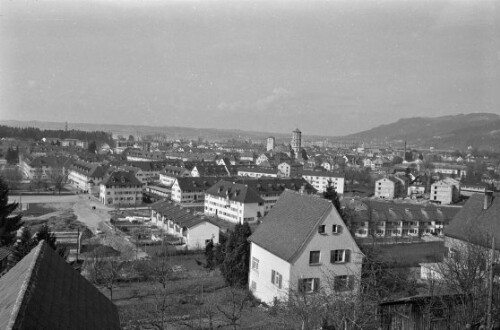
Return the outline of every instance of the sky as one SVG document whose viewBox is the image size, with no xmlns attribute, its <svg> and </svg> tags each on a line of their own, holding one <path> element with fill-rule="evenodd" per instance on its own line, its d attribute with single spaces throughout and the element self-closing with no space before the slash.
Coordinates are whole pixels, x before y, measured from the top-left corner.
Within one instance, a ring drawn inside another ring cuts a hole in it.
<svg viewBox="0 0 500 330">
<path fill-rule="evenodd" d="M 78 123 L 94 123 L 236 129 L 285 133 L 299 127 L 304 134 L 338 136 L 362 131 L 403 118 L 420 116 L 427 117 L 476 112 L 500 113 L 500 1 L 475 0 L 323 1 L 178 0 L 119 0 L 16 1 L 0 1 L 0 120 L 36 120 Z"/>
</svg>

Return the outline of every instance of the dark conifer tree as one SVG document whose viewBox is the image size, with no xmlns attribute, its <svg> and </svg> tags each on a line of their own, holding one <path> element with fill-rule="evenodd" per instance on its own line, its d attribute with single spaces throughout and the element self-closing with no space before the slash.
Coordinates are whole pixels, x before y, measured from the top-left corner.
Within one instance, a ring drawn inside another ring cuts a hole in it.
<svg viewBox="0 0 500 330">
<path fill-rule="evenodd" d="M 3 178 L 0 178 L 0 246 L 10 246 L 15 242 L 15 238 L 18 231 L 22 224 L 21 220 L 22 216 L 21 214 L 16 215 L 12 215 L 18 206 L 18 203 L 8 203 L 8 198 L 9 190 L 7 185 Z"/>
<path fill-rule="evenodd" d="M 234 286 L 245 287 L 248 282 L 249 263 L 250 253 L 250 243 L 248 242 L 248 238 L 251 234 L 251 230 L 247 222 L 243 224 L 237 224 L 231 233 L 226 244 L 226 252 L 224 260 L 221 266 L 221 271 L 228 285 Z"/>
</svg>

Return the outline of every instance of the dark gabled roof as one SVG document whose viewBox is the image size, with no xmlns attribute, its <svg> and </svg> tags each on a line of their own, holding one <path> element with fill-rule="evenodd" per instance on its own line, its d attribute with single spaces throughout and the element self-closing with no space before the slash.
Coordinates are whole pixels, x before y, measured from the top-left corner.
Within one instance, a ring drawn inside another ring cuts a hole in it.
<svg viewBox="0 0 500 330">
<path fill-rule="evenodd" d="M 82 329 L 120 329 L 120 322 L 116 306 L 110 301 L 96 288 L 69 265 L 43 241 L 3 276 L 0 280 L 0 329 L 49 329 L 53 330 Z"/>
<path fill-rule="evenodd" d="M 198 192 L 205 191 L 215 184 L 215 183 L 221 179 L 217 177 L 180 177 L 176 179 L 179 186 L 182 191 L 187 191 Z"/>
<path fill-rule="evenodd" d="M 96 163 L 92 163 L 84 162 L 78 161 L 80 162 L 76 162 L 71 165 L 70 169 L 89 177 L 94 177 L 98 178 L 100 177 L 104 177 L 105 174 L 107 170 L 107 168 Z"/>
<path fill-rule="evenodd" d="M 317 191 L 312 185 L 302 178 L 285 178 L 269 177 L 251 178 L 247 178 L 243 177 L 236 180 L 236 182 L 245 184 L 255 190 L 259 195 L 268 194 L 280 194 L 286 189 L 295 191 L 299 191 L 303 189 L 303 192 L 310 194 L 316 193 Z"/>
<path fill-rule="evenodd" d="M 197 164 L 195 167 L 197 170 L 200 176 L 206 176 L 204 177 L 211 176 L 228 176 L 229 174 L 225 166 L 224 165 L 208 164 Z"/>
<path fill-rule="evenodd" d="M 188 171 L 186 168 L 179 166 L 166 165 L 161 173 L 161 174 L 169 176 L 176 176 L 181 175 L 181 173 Z"/>
<path fill-rule="evenodd" d="M 133 186 L 142 185 L 142 182 L 139 181 L 132 172 L 116 170 L 116 171 L 111 172 L 108 176 L 106 176 L 101 184 L 105 185 L 125 187 L 129 186 Z"/>
<path fill-rule="evenodd" d="M 275 205 L 250 237 L 249 240 L 284 260 L 290 262 L 294 259 L 317 228 L 318 223 L 324 219 L 331 211 L 335 212 L 333 205 L 330 201 L 314 196 L 302 194 L 286 190 Z"/>
<path fill-rule="evenodd" d="M 163 201 L 151 204 L 151 209 L 154 210 L 163 216 L 168 220 L 170 220 L 176 223 L 182 227 L 191 228 L 201 223 L 206 222 L 213 223 L 203 216 L 195 214 L 189 209 L 184 209 L 171 201 Z"/>
<path fill-rule="evenodd" d="M 229 200 L 241 203 L 263 203 L 264 201 L 254 189 L 248 187 L 248 185 L 230 181 L 220 180 L 210 188 L 206 192 L 207 195 L 211 195 L 229 199 Z"/>
<path fill-rule="evenodd" d="M 440 221 L 447 222 L 451 221 L 456 214 L 460 211 L 460 207 L 452 206 L 441 206 L 433 204 L 429 204 L 425 205 L 409 203 L 398 203 L 366 199 L 361 200 L 354 200 L 344 203 L 346 207 L 354 210 L 353 217 L 353 222 L 362 222 L 371 221 L 375 222 L 382 221 L 410 221 L 419 222 Z"/>
<path fill-rule="evenodd" d="M 500 251 L 500 195 L 496 194 L 489 198 L 489 207 L 484 211 L 485 194 L 473 194 L 462 208 L 455 216 L 448 226 L 444 228 L 444 232 L 445 236 L 455 238 L 475 244 L 491 247 L 491 239 L 494 235 L 496 249 Z"/>
</svg>

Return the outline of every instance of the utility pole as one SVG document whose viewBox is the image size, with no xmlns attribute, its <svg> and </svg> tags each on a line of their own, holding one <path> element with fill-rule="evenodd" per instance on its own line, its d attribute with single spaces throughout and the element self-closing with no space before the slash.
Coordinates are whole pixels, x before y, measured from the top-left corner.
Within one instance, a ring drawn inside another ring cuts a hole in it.
<svg viewBox="0 0 500 330">
<path fill-rule="evenodd" d="M 490 253 L 489 267 L 488 286 L 487 308 L 486 323 L 486 329 L 491 329 L 492 317 L 492 309 L 493 287 L 493 269 L 495 254 L 495 238 L 493 235 L 492 240 L 492 247 Z"/>
</svg>

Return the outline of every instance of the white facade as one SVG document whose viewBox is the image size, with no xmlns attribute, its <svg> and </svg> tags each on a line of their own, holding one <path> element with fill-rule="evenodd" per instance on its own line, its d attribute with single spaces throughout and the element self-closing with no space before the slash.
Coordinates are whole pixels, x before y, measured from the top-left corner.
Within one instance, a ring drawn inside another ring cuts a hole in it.
<svg viewBox="0 0 500 330">
<path fill-rule="evenodd" d="M 458 199 L 459 191 L 457 187 L 453 184 L 442 181 L 438 181 L 431 185 L 430 197 L 429 197 L 431 201 L 439 202 L 442 204 L 451 204 Z"/>
<path fill-rule="evenodd" d="M 249 288 L 257 298 L 269 304 L 273 303 L 275 299 L 286 300 L 289 294 L 296 294 L 300 291 L 299 284 L 304 286 L 306 293 L 313 292 L 350 292 L 359 288 L 363 255 L 338 213 L 333 209 L 320 224 L 324 230 L 320 234 L 320 228 L 315 229 L 315 233 L 310 237 L 305 246 L 301 248 L 299 255 L 289 261 L 284 260 L 266 250 L 253 242 L 251 244 L 249 280 Z M 254 264 L 258 264 L 257 269 Z"/>
<path fill-rule="evenodd" d="M 178 222 L 174 219 L 169 219 L 152 209 L 151 218 L 153 223 L 167 234 L 172 235 L 179 238 L 181 245 L 190 250 L 195 250 L 204 249 L 209 241 L 212 241 L 214 245 L 219 243 L 219 236 L 220 228 L 217 226 L 207 221 L 202 221 L 191 226 L 187 227 L 182 225 L 182 219 Z"/>
<path fill-rule="evenodd" d="M 266 177 L 278 177 L 278 171 L 268 171 L 261 169 L 255 168 L 257 169 L 238 169 L 238 176 L 246 176 L 255 178 Z"/>
<path fill-rule="evenodd" d="M 383 178 L 381 179 L 376 181 L 375 184 L 375 191 L 374 193 L 375 197 L 388 199 L 392 199 L 395 197 L 396 191 L 396 182 L 388 178 Z"/>
<path fill-rule="evenodd" d="M 171 197 L 172 201 L 179 203 L 185 206 L 203 206 L 205 198 L 205 191 L 183 191 L 180 187 L 177 179 L 172 186 L 172 190 Z"/>
<path fill-rule="evenodd" d="M 99 198 L 100 202 L 106 205 L 126 205 L 131 206 L 138 205 L 142 203 L 142 185 L 118 186 L 113 186 L 112 184 L 104 185 L 102 182 L 99 186 L 100 189 L 99 194 Z"/>
<path fill-rule="evenodd" d="M 344 189 L 345 181 L 344 177 L 338 176 L 333 176 L 328 174 L 324 172 L 317 172 L 305 171 L 302 173 L 302 177 L 316 189 L 320 193 L 325 192 L 330 183 L 338 194 L 344 194 Z"/>
<path fill-rule="evenodd" d="M 209 216 L 215 216 L 219 218 L 230 222 L 237 223 L 250 222 L 258 220 L 260 217 L 264 216 L 265 206 L 261 203 L 243 203 L 212 195 L 207 193 L 205 196 L 205 209 L 204 213 Z"/>
</svg>

